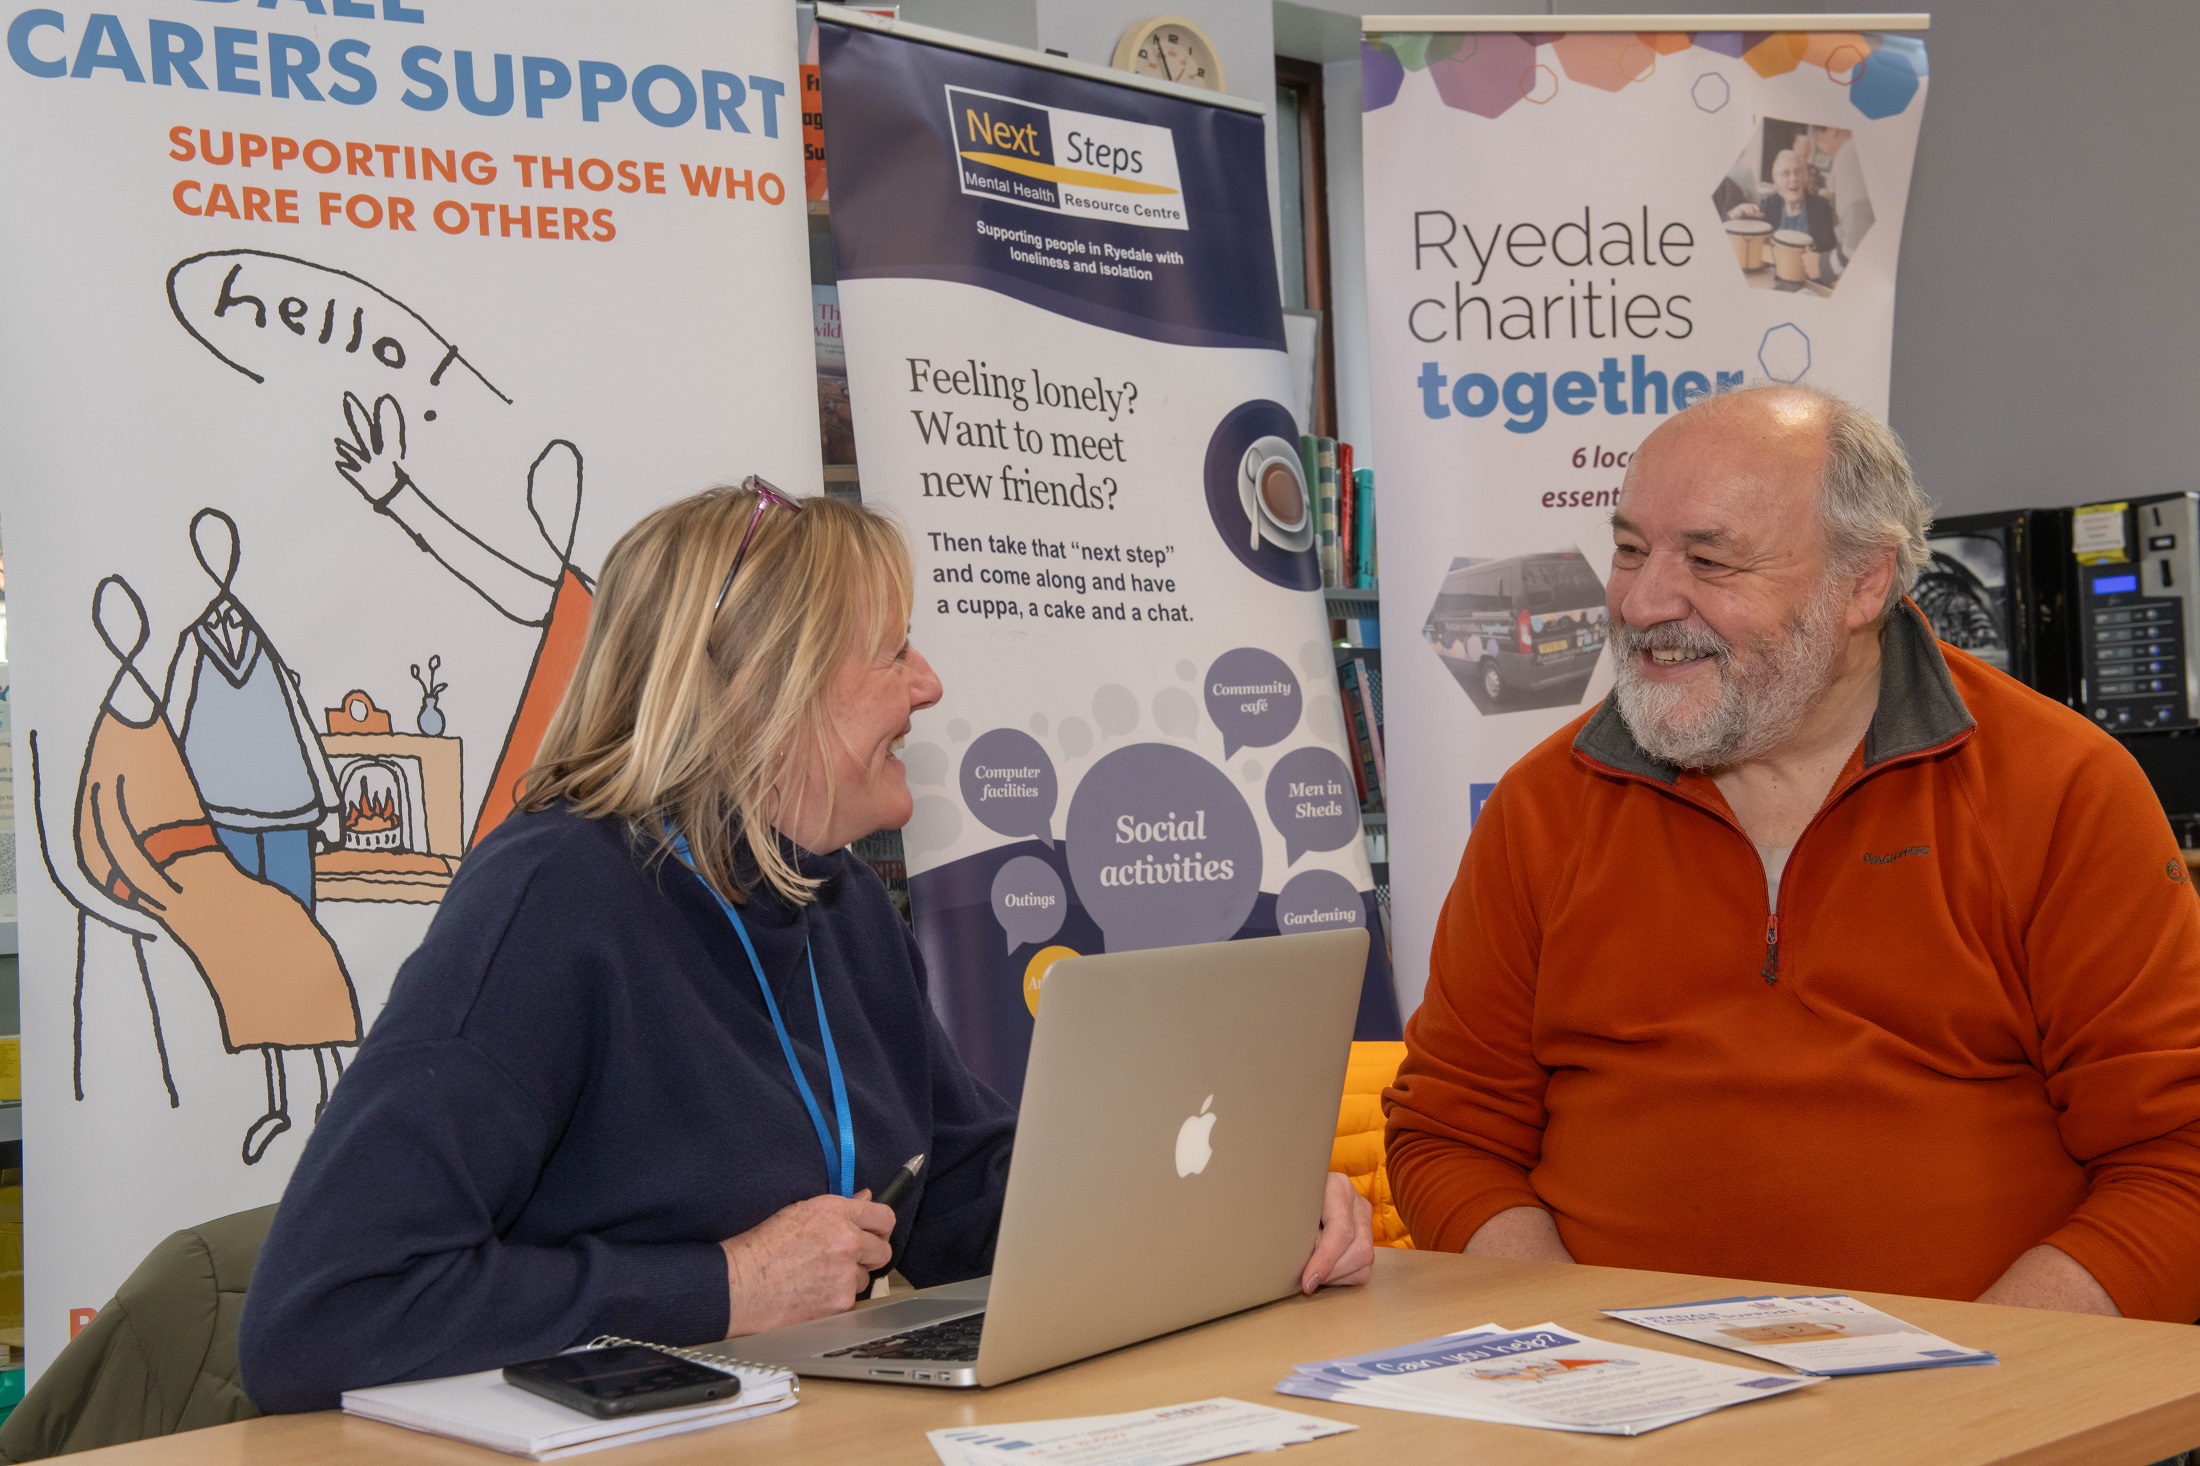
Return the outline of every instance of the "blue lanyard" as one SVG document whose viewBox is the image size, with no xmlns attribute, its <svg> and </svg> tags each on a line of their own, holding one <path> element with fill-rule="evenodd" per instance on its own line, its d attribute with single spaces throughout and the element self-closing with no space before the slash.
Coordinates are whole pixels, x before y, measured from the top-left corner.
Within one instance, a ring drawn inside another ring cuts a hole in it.
<svg viewBox="0 0 2200 1466">
<path fill-rule="evenodd" d="M 740 940 L 760 988 L 785 1059 L 815 1129 L 825 1157 L 829 1186 L 838 1172 L 838 1195 L 854 1196 L 855 1143 L 848 1098 L 815 967 L 814 955 L 807 942 L 805 948 L 839 1137 L 837 1147 L 813 1091 L 801 1067 L 789 1033 L 754 946 L 736 907 L 696 872 L 698 879 L 718 902 Z M 694 871 L 691 853 L 684 836 L 674 832 L 672 844 L 681 861 Z"/>
</svg>

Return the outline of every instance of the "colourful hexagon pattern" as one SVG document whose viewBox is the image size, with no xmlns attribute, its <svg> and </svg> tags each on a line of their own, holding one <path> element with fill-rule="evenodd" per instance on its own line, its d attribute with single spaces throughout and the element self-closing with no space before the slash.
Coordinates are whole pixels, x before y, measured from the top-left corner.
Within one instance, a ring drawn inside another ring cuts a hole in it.
<svg viewBox="0 0 2200 1466">
<path fill-rule="evenodd" d="M 1642 35 L 1622 32 L 1582 32 L 1560 35 L 1551 45 L 1567 78 L 1606 91 L 1618 92 L 1632 82 L 1643 80 L 1654 71 L 1659 54 Z"/>
<path fill-rule="evenodd" d="M 1765 78 L 1788 74 L 1805 67 L 1821 70 L 1847 90 L 1852 104 L 1869 119 L 1897 116 L 1912 104 L 1928 71 L 1924 44 L 1914 36 L 1875 32 L 1704 32 L 1388 33 L 1363 38 L 1362 107 L 1369 112 L 1394 103 L 1409 72 L 1427 70 L 1445 106 L 1494 120 L 1519 102 L 1548 103 L 1569 83 L 1615 93 L 1654 74 L 1660 59 L 1696 49 L 1741 60 Z M 1550 47 L 1556 67 L 1538 61 L 1539 48 Z"/>
<path fill-rule="evenodd" d="M 1495 33 L 1468 37 L 1466 45 L 1445 59 L 1429 61 L 1427 70 L 1446 106 L 1493 119 L 1535 92 L 1541 80 L 1536 74 L 1535 47 L 1525 35 Z"/>
</svg>

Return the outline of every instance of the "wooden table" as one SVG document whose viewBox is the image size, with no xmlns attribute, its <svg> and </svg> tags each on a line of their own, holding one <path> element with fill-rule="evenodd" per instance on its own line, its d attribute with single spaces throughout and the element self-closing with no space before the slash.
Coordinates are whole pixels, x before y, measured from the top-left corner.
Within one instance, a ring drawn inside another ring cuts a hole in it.
<svg viewBox="0 0 2200 1466">
<path fill-rule="evenodd" d="M 1359 1431 L 1288 1448 L 1282 1466 L 1369 1461 L 1399 1466 L 1532 1462 L 1697 1463 L 2070 1463 L 2143 1466 L 2200 1444 L 2200 1328 L 1871 1294 L 1860 1296 L 1962 1344 L 1997 1351 L 2002 1364 L 1841 1379 L 1632 1438 L 1597 1437 L 1426 1417 L 1274 1396 L 1272 1386 L 1296 1362 L 1374 1349 L 1490 1322 L 1522 1327 L 1550 1320 L 1594 1336 L 1742 1365 L 1747 1359 L 1600 1317 L 1598 1307 L 1667 1304 L 1737 1294 L 1803 1290 L 1675 1274 L 1509 1262 L 1382 1250 L 1370 1286 L 1293 1299 L 984 1392 L 809 1380 L 799 1406 L 776 1416 L 588 1456 L 609 1466 L 671 1466 L 671 1462 L 936 1463 L 923 1434 L 929 1428 L 1130 1411 L 1225 1395 L 1349 1421 Z M 501 1458 L 479 1449 L 334 1414 L 264 1418 L 73 1457 L 91 1466 L 160 1462 L 178 1466 L 301 1466 L 400 1461 L 446 1466 L 491 1466 Z"/>
</svg>

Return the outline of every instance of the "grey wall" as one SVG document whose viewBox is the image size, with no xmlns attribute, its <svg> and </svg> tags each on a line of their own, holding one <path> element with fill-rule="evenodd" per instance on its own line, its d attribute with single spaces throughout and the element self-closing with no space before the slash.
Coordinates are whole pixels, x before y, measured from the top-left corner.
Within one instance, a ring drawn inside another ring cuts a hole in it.
<svg viewBox="0 0 2200 1466">
<path fill-rule="evenodd" d="M 900 0 L 902 18 L 912 22 L 1002 43 L 1036 49 L 1038 45 L 1037 0 Z"/>
<path fill-rule="evenodd" d="M 2200 52 L 2200 6 L 2185 0 L 1949 0 L 1932 8 L 1931 81 L 1901 260 L 1891 410 L 1943 512 L 2054 504 L 2200 486 L 2183 456 L 2200 410 L 2200 293 L 2186 243 L 2200 226 L 2185 113 Z"/>
</svg>

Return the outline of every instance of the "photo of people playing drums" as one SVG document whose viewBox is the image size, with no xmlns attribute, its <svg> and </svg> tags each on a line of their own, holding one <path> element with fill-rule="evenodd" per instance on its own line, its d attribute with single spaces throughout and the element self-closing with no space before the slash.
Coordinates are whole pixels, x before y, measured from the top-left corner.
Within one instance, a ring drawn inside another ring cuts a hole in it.
<svg viewBox="0 0 2200 1466">
<path fill-rule="evenodd" d="M 1874 221 L 1851 129 L 1766 118 L 1714 194 L 1739 265 L 1751 287 L 1829 296 Z"/>
</svg>

